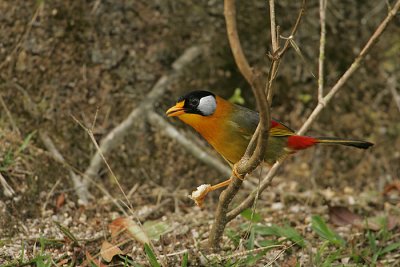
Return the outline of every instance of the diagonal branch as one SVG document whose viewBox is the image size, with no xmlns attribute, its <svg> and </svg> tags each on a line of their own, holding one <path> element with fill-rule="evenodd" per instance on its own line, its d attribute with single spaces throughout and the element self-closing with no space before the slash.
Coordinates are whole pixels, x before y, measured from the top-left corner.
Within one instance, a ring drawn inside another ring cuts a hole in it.
<svg viewBox="0 0 400 267">
<path fill-rule="evenodd" d="M 397 0 L 396 4 L 393 7 L 388 13 L 387 17 L 383 20 L 372 35 L 363 48 L 360 53 L 355 59 L 351 65 L 331 89 L 328 94 L 324 97 L 322 102 L 318 104 L 309 117 L 298 132 L 298 134 L 302 134 L 306 132 L 319 114 L 325 106 L 342 87 L 359 67 L 361 62 L 369 52 L 374 45 L 375 45 L 379 38 L 385 30 L 400 8 L 400 0 Z"/>
</svg>

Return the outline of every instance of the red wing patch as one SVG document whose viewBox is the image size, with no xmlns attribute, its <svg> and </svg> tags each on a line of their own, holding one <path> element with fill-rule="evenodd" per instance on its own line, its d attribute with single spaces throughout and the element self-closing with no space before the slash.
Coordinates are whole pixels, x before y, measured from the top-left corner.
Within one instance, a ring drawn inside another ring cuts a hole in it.
<svg viewBox="0 0 400 267">
<path fill-rule="evenodd" d="M 286 126 L 276 121 L 272 120 L 271 119 L 270 132 L 270 136 L 277 137 L 282 137 L 291 136 L 295 134 L 293 130 Z"/>
</svg>

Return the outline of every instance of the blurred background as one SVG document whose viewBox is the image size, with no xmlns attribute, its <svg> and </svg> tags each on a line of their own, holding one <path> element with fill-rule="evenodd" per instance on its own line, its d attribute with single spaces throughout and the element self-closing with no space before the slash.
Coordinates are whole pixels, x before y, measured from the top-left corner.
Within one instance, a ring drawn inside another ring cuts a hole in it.
<svg viewBox="0 0 400 267">
<path fill-rule="evenodd" d="M 236 68 L 226 36 L 222 1 L 153 0 L 113 1 L 47 1 L 0 1 L 0 94 L 2 101 L 0 116 L 0 173 L 16 193 L 10 198 L 0 191 L 0 233 L 5 236 L 14 236 L 21 230 L 14 222 L 43 217 L 43 202 L 55 215 L 59 209 L 80 210 L 69 173 L 70 167 L 82 172 L 86 169 L 96 149 L 87 133 L 71 116 L 90 128 L 96 116 L 93 132 L 97 142 L 126 118 L 132 110 L 140 105 L 160 77 L 171 72 L 171 65 L 189 46 L 200 45 L 204 47 L 203 55 L 186 67 L 181 77 L 169 85 L 165 93 L 154 102 L 154 110 L 168 122 L 214 157 L 219 157 L 196 133 L 176 119 L 165 118 L 164 112 L 181 95 L 195 89 L 206 89 L 228 99 L 238 87 L 246 107 L 254 108 L 254 99 L 249 87 Z M 294 195 L 309 190 L 331 190 L 337 194 L 348 192 L 355 195 L 373 191 L 379 196 L 385 186 L 400 178 L 400 107 L 396 105 L 393 88 L 400 93 L 400 21 L 397 16 L 356 73 L 323 111 L 308 133 L 317 136 L 323 135 L 363 139 L 376 143 L 372 149 L 363 151 L 342 147 L 323 147 L 301 152 L 287 160 L 278 175 L 276 186 L 295 182 Z M 136 184 L 141 190 L 131 195 L 134 208 L 159 203 L 160 199 L 180 194 L 179 203 L 172 201 L 148 217 L 156 219 L 171 213 L 191 214 L 195 209 L 186 194 L 202 183 L 214 183 L 226 179 L 225 175 L 198 160 L 177 142 L 149 122 L 144 114 L 139 117 L 119 146 L 106 156 L 124 191 L 129 192 Z M 272 107 L 273 116 L 295 129 L 299 129 L 317 103 L 317 83 L 319 40 L 319 1 L 308 1 L 307 9 L 294 40 L 303 55 L 290 48 L 280 65 Z M 325 93 L 329 90 L 349 66 L 389 10 L 386 1 L 346 1 L 329 2 L 326 16 L 327 28 L 325 66 Z M 237 1 L 238 30 L 248 60 L 255 69 L 267 73 L 270 63 L 267 54 L 271 49 L 267 1 Z M 276 1 L 277 22 L 282 36 L 287 38 L 296 19 L 302 1 Z M 46 131 L 69 166 L 61 164 L 53 159 L 39 135 L 40 131 Z M 119 199 L 121 193 L 105 167 L 95 179 Z M 206 209 L 212 214 L 218 198 L 216 193 L 209 196 Z M 89 191 L 97 198 L 104 198 L 104 193 L 92 185 Z M 67 207 L 57 207 L 56 199 L 63 193 Z M 87 208 L 95 213 L 116 209 L 94 206 Z M 380 209 L 385 205 L 381 198 L 373 207 Z"/>
</svg>

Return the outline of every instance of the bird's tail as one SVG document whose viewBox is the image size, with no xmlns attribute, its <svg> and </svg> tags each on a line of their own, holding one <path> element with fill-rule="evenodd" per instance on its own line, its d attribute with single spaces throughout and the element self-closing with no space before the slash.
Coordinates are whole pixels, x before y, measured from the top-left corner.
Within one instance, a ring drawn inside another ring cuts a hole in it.
<svg viewBox="0 0 400 267">
<path fill-rule="evenodd" d="M 366 149 L 373 145 L 373 143 L 365 141 L 360 140 L 344 139 L 333 137 L 319 137 L 317 138 L 316 139 L 316 143 L 328 144 L 339 145 L 350 146 L 355 147 L 361 149 Z"/>
</svg>

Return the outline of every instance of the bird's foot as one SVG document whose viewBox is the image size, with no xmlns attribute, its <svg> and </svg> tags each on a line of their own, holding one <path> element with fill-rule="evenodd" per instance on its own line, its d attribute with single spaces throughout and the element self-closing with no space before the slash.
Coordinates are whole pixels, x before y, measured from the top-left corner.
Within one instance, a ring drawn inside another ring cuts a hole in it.
<svg viewBox="0 0 400 267">
<path fill-rule="evenodd" d="M 234 176 L 243 181 L 245 179 L 245 175 L 240 174 L 237 169 L 237 163 L 233 165 L 232 172 Z"/>
</svg>

